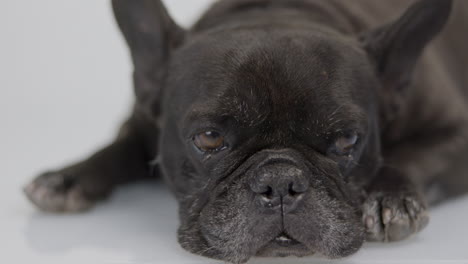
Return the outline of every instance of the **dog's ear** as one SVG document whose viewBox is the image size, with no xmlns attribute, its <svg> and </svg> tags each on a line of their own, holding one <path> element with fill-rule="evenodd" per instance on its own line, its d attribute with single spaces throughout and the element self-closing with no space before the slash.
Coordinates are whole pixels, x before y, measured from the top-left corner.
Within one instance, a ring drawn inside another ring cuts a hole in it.
<svg viewBox="0 0 468 264">
<path fill-rule="evenodd" d="M 112 0 L 112 5 L 117 22 L 126 40 L 131 52 L 131 56 L 134 64 L 134 78 L 135 92 L 140 106 L 150 106 L 159 95 L 161 88 L 163 78 L 166 73 L 167 63 L 173 50 L 182 44 L 185 35 L 185 31 L 175 23 L 160 0 Z"/>
<path fill-rule="evenodd" d="M 386 89 L 401 90 L 407 86 L 411 80 L 413 70 L 420 56 L 429 42 L 442 30 L 449 17 L 452 5 L 452 0 L 420 0 L 411 6 L 400 18 L 393 22 L 362 35 L 362 40 L 365 48 L 375 63 L 382 82 Z"/>
</svg>

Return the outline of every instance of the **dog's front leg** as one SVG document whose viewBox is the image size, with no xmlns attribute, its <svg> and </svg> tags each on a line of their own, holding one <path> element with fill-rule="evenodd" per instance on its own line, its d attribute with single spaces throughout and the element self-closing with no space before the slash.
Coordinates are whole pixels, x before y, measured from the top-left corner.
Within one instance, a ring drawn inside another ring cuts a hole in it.
<svg viewBox="0 0 468 264">
<path fill-rule="evenodd" d="M 149 168 L 142 138 L 134 120 L 130 119 L 127 123 L 124 124 L 116 140 L 111 144 L 85 160 L 60 170 L 45 173 L 39 176 L 26 186 L 24 190 L 27 196 L 36 206 L 45 211 L 56 212 L 79 212 L 90 208 L 98 201 L 108 196 L 116 185 L 144 178 L 150 176 Z"/>
<path fill-rule="evenodd" d="M 421 230 L 428 224 L 427 203 L 424 191 L 433 182 L 438 180 L 444 172 L 448 171 L 461 154 L 466 152 L 468 148 L 468 130 L 463 122 L 458 122 L 458 128 L 446 129 L 439 129 L 439 133 L 432 131 L 430 135 L 420 137 L 396 146 L 391 150 L 384 154 L 385 167 L 381 169 L 378 175 L 369 186 L 367 190 L 368 196 L 363 208 L 363 219 L 368 235 L 368 240 L 377 241 L 399 241 Z"/>
</svg>

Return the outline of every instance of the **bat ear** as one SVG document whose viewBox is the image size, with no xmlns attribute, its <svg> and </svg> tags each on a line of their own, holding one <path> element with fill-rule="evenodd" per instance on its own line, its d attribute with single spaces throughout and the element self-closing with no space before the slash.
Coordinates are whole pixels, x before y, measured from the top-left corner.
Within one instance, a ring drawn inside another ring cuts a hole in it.
<svg viewBox="0 0 468 264">
<path fill-rule="evenodd" d="M 124 36 L 129 47 L 134 66 L 134 80 L 135 92 L 140 106 L 150 106 L 159 96 L 161 88 L 162 79 L 165 75 L 167 63 L 173 50 L 182 44 L 184 40 L 185 31 L 175 23 L 160 0 L 112 0 L 112 5 L 116 19 L 120 29 Z"/>
<path fill-rule="evenodd" d="M 363 34 L 361 39 L 365 48 L 377 67 L 377 71 L 386 89 L 391 89 L 399 91 L 403 90 L 411 81 L 413 70 L 418 60 L 425 48 L 430 42 L 443 28 L 449 18 L 452 6 L 452 0 L 420 0 L 411 6 L 400 18 L 393 22 L 371 31 Z"/>
</svg>

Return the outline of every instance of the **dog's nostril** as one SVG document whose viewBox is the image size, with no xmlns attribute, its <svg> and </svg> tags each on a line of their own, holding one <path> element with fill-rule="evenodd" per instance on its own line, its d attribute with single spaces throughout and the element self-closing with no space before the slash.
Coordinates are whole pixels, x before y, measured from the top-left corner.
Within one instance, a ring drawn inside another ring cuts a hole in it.
<svg viewBox="0 0 468 264">
<path fill-rule="evenodd" d="M 293 183 L 289 183 L 288 187 L 289 195 L 294 196 L 296 196 L 298 194 L 293 188 Z"/>
<path fill-rule="evenodd" d="M 260 193 L 260 195 L 261 195 L 265 198 L 270 200 L 271 199 L 273 198 L 273 191 L 272 187 L 268 186 L 267 185 L 267 190 L 264 192 Z"/>
<path fill-rule="evenodd" d="M 288 186 L 288 191 L 289 195 L 294 197 L 295 196 L 299 195 L 307 191 L 307 186 L 302 184 L 299 184 L 291 182 Z"/>
</svg>

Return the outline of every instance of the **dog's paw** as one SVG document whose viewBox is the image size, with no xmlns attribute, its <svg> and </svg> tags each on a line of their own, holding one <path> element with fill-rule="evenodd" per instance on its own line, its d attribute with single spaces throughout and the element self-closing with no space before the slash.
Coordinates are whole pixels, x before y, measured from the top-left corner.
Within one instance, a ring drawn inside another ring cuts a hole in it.
<svg viewBox="0 0 468 264">
<path fill-rule="evenodd" d="M 54 212 L 79 212 L 87 210 L 95 204 L 95 202 L 86 197 L 83 187 L 78 183 L 74 177 L 58 172 L 52 172 L 43 174 L 24 187 L 24 192 L 30 201 L 43 211 Z"/>
<path fill-rule="evenodd" d="M 367 236 L 367 241 L 376 241 L 389 242 L 402 240 L 422 230 L 428 224 L 429 218 L 425 203 L 417 195 L 409 194 L 375 193 L 370 195 L 363 208 L 363 221 L 366 228 Z"/>
</svg>

